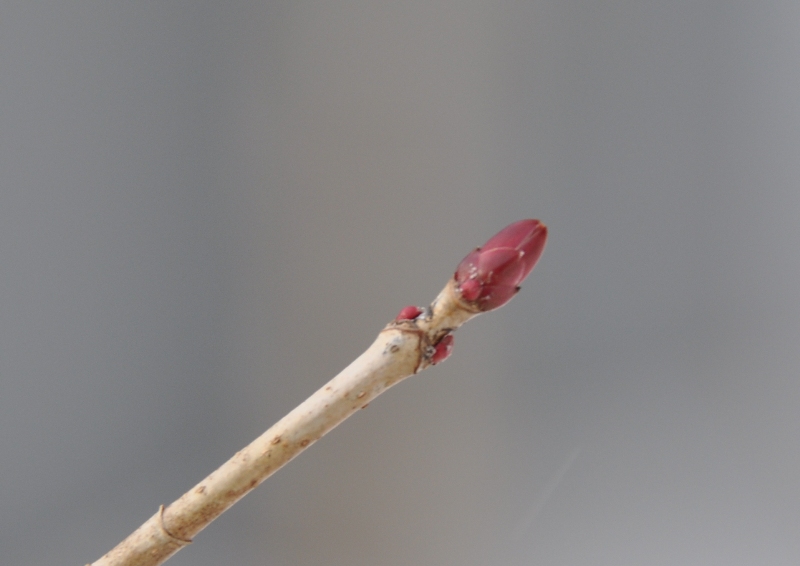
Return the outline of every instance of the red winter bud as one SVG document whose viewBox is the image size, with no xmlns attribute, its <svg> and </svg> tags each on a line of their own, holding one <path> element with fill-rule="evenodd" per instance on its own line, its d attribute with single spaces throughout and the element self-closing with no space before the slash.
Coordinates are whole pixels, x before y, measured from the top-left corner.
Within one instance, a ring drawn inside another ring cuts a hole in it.
<svg viewBox="0 0 800 566">
<path fill-rule="evenodd" d="M 513 223 L 488 240 L 482 248 L 478 248 L 465 257 L 456 269 L 455 278 L 462 299 L 475 305 L 482 311 L 488 311 L 502 306 L 516 294 L 522 281 L 526 278 L 537 262 L 544 248 L 547 236 L 547 227 L 538 220 L 529 219 Z"/>
<path fill-rule="evenodd" d="M 399 313 L 395 319 L 396 323 L 405 320 L 413 320 L 417 318 L 424 311 L 418 307 L 414 306 L 405 306 Z"/>
<path fill-rule="evenodd" d="M 454 342 L 454 338 L 452 334 L 446 334 L 434 348 L 434 352 L 431 357 L 431 364 L 434 365 L 440 363 L 449 357 L 452 351 Z"/>
</svg>

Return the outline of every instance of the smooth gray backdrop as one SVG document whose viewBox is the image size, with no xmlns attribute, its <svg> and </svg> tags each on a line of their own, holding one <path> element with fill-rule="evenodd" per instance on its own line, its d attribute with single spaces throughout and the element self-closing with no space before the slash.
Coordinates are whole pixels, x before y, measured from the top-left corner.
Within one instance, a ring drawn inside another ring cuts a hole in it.
<svg viewBox="0 0 800 566">
<path fill-rule="evenodd" d="M 0 552 L 3 564 L 82 564 L 95 560 L 157 510 L 175 499 L 349 363 L 403 305 L 429 303 L 467 252 L 510 221 L 534 216 L 548 223 L 551 239 L 539 265 L 512 304 L 459 330 L 453 358 L 387 393 L 259 487 L 170 561 L 177 565 L 797 565 L 800 560 L 800 7 L 796 0 L 439 2 L 7 1 L 0 4 Z"/>
</svg>

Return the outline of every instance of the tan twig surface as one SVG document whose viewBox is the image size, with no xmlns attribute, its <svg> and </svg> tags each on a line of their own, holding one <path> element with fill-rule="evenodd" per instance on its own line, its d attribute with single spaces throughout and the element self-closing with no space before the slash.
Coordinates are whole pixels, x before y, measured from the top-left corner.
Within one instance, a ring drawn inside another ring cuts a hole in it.
<svg viewBox="0 0 800 566">
<path fill-rule="evenodd" d="M 176 501 L 160 510 L 117 546 L 91 566 L 153 566 L 161 564 L 176 552 L 191 542 L 192 538 L 243 496 L 337 425 L 394 384 L 430 365 L 436 344 L 466 321 L 480 313 L 459 298 L 452 279 L 433 304 L 415 320 L 394 321 L 382 330 L 373 344 L 344 370 L 268 430 Z"/>
</svg>

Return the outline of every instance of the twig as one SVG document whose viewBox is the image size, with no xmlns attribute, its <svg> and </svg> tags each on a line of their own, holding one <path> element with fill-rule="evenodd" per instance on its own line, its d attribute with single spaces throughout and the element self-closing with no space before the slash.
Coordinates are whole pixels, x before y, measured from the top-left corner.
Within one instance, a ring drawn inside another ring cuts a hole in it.
<svg viewBox="0 0 800 566">
<path fill-rule="evenodd" d="M 441 362 L 449 356 L 453 343 L 452 332 L 472 317 L 503 305 L 511 299 L 542 253 L 547 235 L 546 227 L 537 220 L 523 220 L 509 226 L 467 256 L 459 265 L 454 276 L 428 308 L 405 307 L 394 321 L 387 325 L 369 348 L 338 375 L 214 472 L 166 508 L 162 506 L 156 514 L 92 566 L 157 566 L 192 541 L 193 537 L 247 493 L 329 431 L 391 386 L 429 366 Z"/>
</svg>

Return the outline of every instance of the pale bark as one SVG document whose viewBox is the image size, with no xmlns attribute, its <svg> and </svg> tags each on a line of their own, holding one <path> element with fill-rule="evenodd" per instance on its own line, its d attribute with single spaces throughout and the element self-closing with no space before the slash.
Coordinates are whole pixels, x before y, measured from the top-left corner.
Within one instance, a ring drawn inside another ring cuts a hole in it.
<svg viewBox="0 0 800 566">
<path fill-rule="evenodd" d="M 95 562 L 92 566 L 154 566 L 162 563 L 192 540 L 198 533 L 243 496 L 325 434 L 391 386 L 430 365 L 436 344 L 462 324 L 479 313 L 474 306 L 461 300 L 455 281 L 451 280 L 430 307 L 415 320 L 394 321 L 381 331 L 373 344 L 345 369 L 300 405 L 185 494 L 167 507 L 161 507 L 158 512 L 107 554 Z"/>
</svg>

